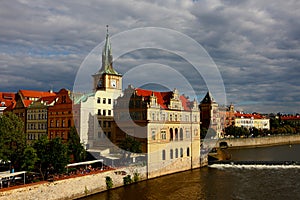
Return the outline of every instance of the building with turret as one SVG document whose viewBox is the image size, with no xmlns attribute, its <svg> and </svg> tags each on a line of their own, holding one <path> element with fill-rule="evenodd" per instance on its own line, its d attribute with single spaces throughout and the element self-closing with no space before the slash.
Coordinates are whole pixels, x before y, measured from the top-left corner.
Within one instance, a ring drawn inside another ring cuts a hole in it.
<svg viewBox="0 0 300 200">
<path fill-rule="evenodd" d="M 200 115 L 198 106 L 196 100 L 191 101 L 183 95 L 180 95 L 178 90 L 174 89 L 173 91 L 161 92 L 136 88 L 129 86 L 124 92 L 123 96 L 118 98 L 114 107 L 115 115 L 114 133 L 112 137 L 112 141 L 117 144 L 127 137 L 131 137 L 142 143 L 142 152 L 147 154 L 146 160 L 147 166 L 147 172 L 148 178 L 200 167 Z"/>
</svg>

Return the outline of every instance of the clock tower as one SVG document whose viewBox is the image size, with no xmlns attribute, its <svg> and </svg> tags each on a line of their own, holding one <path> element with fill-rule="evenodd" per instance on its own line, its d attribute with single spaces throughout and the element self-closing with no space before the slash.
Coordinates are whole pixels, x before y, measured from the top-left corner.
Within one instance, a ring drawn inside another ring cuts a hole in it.
<svg viewBox="0 0 300 200">
<path fill-rule="evenodd" d="M 110 143 L 106 139 L 111 139 L 113 130 L 112 125 L 114 118 L 114 113 L 113 106 L 116 99 L 122 95 L 122 75 L 116 71 L 113 67 L 113 60 L 111 44 L 107 25 L 107 31 L 106 35 L 105 44 L 102 51 L 102 65 L 99 71 L 92 75 L 93 79 L 93 90 L 94 94 L 93 97 L 94 120 L 94 130 L 92 134 L 88 136 L 89 140 L 89 148 L 96 149 L 101 148 L 99 149 L 109 148 L 106 146 Z"/>
<path fill-rule="evenodd" d="M 99 90 L 105 91 L 108 90 L 122 90 L 122 75 L 117 72 L 113 67 L 113 59 L 110 41 L 108 30 L 108 26 L 107 25 L 107 30 L 105 44 L 102 53 L 102 66 L 98 72 L 93 75 L 92 75 L 94 80 L 93 83 L 93 91 L 95 92 Z"/>
</svg>

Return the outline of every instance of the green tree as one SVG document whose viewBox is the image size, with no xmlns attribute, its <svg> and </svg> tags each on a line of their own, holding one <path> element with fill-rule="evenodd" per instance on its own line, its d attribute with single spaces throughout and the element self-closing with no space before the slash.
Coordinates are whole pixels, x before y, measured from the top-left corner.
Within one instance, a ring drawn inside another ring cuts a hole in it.
<svg viewBox="0 0 300 200">
<path fill-rule="evenodd" d="M 46 136 L 42 137 L 34 143 L 33 147 L 34 147 L 36 151 L 38 156 L 37 167 L 44 180 L 47 179 L 49 174 L 60 173 L 62 173 L 66 171 L 65 167 L 69 162 L 69 158 L 67 145 L 62 143 L 61 138 L 56 138 L 52 140 L 48 140 Z"/>
<path fill-rule="evenodd" d="M 23 158 L 22 167 L 21 165 L 22 170 L 31 171 L 33 171 L 35 169 L 35 165 L 38 160 L 38 158 L 36 150 L 31 146 L 27 146 L 24 151 L 23 154 Z"/>
<path fill-rule="evenodd" d="M 21 119 L 14 114 L 10 112 L 9 113 L 4 115 L 0 116 L 0 147 L 1 145 L 0 152 L 0 160 L 5 161 L 5 162 L 10 161 L 11 163 L 17 170 L 20 169 L 23 153 L 24 150 L 26 146 L 26 140 L 24 132 L 24 124 Z"/>
<path fill-rule="evenodd" d="M 106 187 L 107 189 L 111 189 L 113 186 L 113 181 L 111 177 L 107 176 L 106 177 Z"/>
<path fill-rule="evenodd" d="M 71 127 L 69 134 L 69 138 L 67 143 L 68 147 L 68 152 L 69 156 L 72 156 L 74 160 L 74 162 L 80 162 L 84 160 L 85 160 L 86 156 L 86 152 L 82 144 L 81 142 L 80 144 L 80 138 L 75 127 Z"/>
<path fill-rule="evenodd" d="M 141 148 L 141 143 L 133 138 L 134 137 L 127 136 L 124 140 L 120 142 L 119 147 L 123 149 L 124 151 L 124 159 L 129 160 L 130 160 L 131 153 L 142 153 Z M 127 153 L 127 157 L 126 155 Z"/>
<path fill-rule="evenodd" d="M 45 136 L 41 136 L 33 145 L 34 149 L 36 150 L 38 159 L 37 164 L 37 168 L 42 176 L 42 177 L 44 181 L 47 177 L 47 174 L 49 170 L 48 153 L 47 148 L 49 141 L 47 137 Z"/>
</svg>

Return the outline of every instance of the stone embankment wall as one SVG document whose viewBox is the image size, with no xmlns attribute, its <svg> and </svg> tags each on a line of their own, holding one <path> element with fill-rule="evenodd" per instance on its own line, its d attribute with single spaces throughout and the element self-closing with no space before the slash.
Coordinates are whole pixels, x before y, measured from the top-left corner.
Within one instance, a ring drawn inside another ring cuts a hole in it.
<svg viewBox="0 0 300 200">
<path fill-rule="evenodd" d="M 72 199 L 81 197 L 99 192 L 106 190 L 106 184 L 105 177 L 108 176 L 112 178 L 113 182 L 113 187 L 123 186 L 123 177 L 130 175 L 133 179 L 133 173 L 138 172 L 140 175 L 140 179 L 142 180 L 146 179 L 146 167 L 130 167 L 94 174 L 88 175 L 51 182 L 44 183 L 20 188 L 8 190 L 1 192 L 0 190 L 0 200 L 8 200 L 41 199 L 45 199 L 49 200 L 56 199 L 54 200 L 63 199 Z M 119 172 L 126 171 L 126 175 L 125 175 Z"/>
<path fill-rule="evenodd" d="M 233 148 L 250 147 L 270 146 L 274 145 L 289 144 L 293 144 L 300 143 L 300 135 L 285 135 L 283 136 L 273 136 L 254 138 L 243 138 L 227 139 L 223 139 L 218 141 L 217 144 L 219 148 L 220 141 L 221 142 L 226 142 L 229 148 Z"/>
</svg>

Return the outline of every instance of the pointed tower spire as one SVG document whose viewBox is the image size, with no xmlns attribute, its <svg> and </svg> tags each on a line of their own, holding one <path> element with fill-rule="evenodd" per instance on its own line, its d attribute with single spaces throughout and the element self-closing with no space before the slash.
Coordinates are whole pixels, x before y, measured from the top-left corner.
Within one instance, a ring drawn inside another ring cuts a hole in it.
<svg viewBox="0 0 300 200">
<path fill-rule="evenodd" d="M 113 59 L 111 47 L 110 41 L 108 27 L 110 26 L 106 25 L 107 31 L 106 35 L 106 39 L 104 47 L 102 53 L 102 66 L 99 72 L 99 73 L 104 74 L 104 73 L 108 74 L 112 74 L 119 75 L 119 73 L 114 70 L 113 67 Z"/>
<path fill-rule="evenodd" d="M 207 103 L 205 104 L 209 103 L 207 104 L 215 103 L 215 102 L 212 96 L 209 91 L 208 91 L 206 95 L 201 102 L 202 103 Z"/>
</svg>

